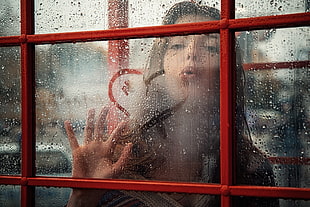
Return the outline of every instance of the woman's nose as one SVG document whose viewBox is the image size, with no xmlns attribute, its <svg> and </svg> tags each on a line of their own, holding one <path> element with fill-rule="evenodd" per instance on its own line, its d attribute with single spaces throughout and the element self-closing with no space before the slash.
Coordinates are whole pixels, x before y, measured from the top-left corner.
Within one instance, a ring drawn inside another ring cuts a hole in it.
<svg viewBox="0 0 310 207">
<path fill-rule="evenodd" d="M 197 58 L 198 53 L 196 44 L 195 43 L 191 43 L 193 44 L 188 45 L 186 57 L 187 59 L 196 60 Z"/>
</svg>

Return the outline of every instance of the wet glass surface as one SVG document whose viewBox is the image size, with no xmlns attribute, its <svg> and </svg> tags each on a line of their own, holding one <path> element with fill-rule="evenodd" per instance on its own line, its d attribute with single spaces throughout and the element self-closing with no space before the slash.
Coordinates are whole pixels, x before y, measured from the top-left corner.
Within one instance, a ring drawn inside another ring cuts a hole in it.
<svg viewBox="0 0 310 207">
<path fill-rule="evenodd" d="M 0 36 L 12 36 L 19 35 L 20 33 L 20 1 L 18 0 L 11 0 L 9 1 L 5 0 L 1 0 L 0 3 Z"/>
<path fill-rule="evenodd" d="M 85 115 L 88 109 L 94 107 L 99 108 L 107 103 L 107 70 L 106 68 L 107 60 L 101 45 L 92 43 L 81 43 L 77 44 L 45 45 L 36 46 L 37 55 L 36 62 L 37 71 L 36 74 L 36 87 L 37 139 L 36 147 L 38 160 L 36 160 L 37 168 L 37 173 L 43 175 L 49 174 L 69 176 L 71 173 L 71 154 L 63 124 L 66 119 L 71 119 L 76 132 L 82 137 L 85 121 Z"/>
<path fill-rule="evenodd" d="M 301 27 L 299 28 L 292 28 L 272 30 L 262 30 L 245 32 L 239 33 L 237 38 L 243 55 L 246 88 L 244 92 L 245 98 L 247 125 L 249 132 L 254 144 L 268 159 L 273 170 L 274 184 L 278 186 L 303 187 L 310 187 L 309 167 L 308 162 L 310 155 L 308 138 L 309 136 L 309 93 L 308 87 L 309 83 L 309 27 Z"/>
<path fill-rule="evenodd" d="M 92 0 L 78 0 L 66 1 L 62 0 L 56 1 L 49 1 L 37 0 L 35 3 L 35 30 L 37 34 L 46 33 L 68 32 L 79 31 L 101 30 L 113 28 L 136 27 L 162 25 L 163 17 L 169 8 L 175 4 L 184 0 L 169 0 L 171 1 L 161 0 L 156 1 L 140 0 L 112 1 L 109 4 L 108 1 Z M 213 1 L 200 1 L 196 4 L 203 5 L 207 5 L 219 9 L 220 2 L 212 0 Z"/>
<path fill-rule="evenodd" d="M 21 105 L 20 96 L 21 92 L 20 83 L 20 47 L 6 47 L 4 48 L 0 48 L 0 75 L 1 79 L 0 92 L 0 111 L 1 109 L 0 118 L 0 167 L 0 174 L 20 174 L 21 133 Z"/>
<path fill-rule="evenodd" d="M 70 195 L 71 190 L 70 188 L 66 188 L 46 187 L 36 187 L 35 190 L 35 205 L 33 205 L 39 207 L 58 206 L 66 206 Z"/>
<path fill-rule="evenodd" d="M 263 16 L 270 16 L 288 14 L 307 12 L 309 12 L 309 3 L 303 0 L 281 0 L 259 1 L 251 1 L 241 0 L 237 0 L 235 1 L 236 13 L 236 18 L 256 17 Z"/>
<path fill-rule="evenodd" d="M 71 171 L 71 166 L 66 164 L 72 159 L 71 150 L 64 127 L 64 120 L 70 120 L 74 132 L 80 145 L 85 144 L 83 131 L 90 121 L 86 119 L 87 110 L 94 108 L 96 112 L 94 119 L 98 118 L 101 107 L 106 106 L 110 109 L 102 129 L 102 141 L 106 141 L 108 134 L 112 132 L 121 120 L 128 120 L 129 137 L 119 138 L 119 146 L 112 157 L 113 162 L 117 161 L 126 143 L 133 142 L 132 157 L 124 171 L 123 178 L 179 181 L 202 182 L 219 182 L 219 49 L 219 34 L 214 34 L 202 35 L 183 36 L 159 39 L 139 39 L 126 42 L 127 53 L 122 50 L 108 58 L 107 42 L 48 45 L 37 46 L 36 100 L 37 106 L 37 155 L 40 159 L 36 161 L 39 174 L 60 174 L 68 175 Z M 92 156 L 85 156 L 85 162 L 89 164 L 96 163 Z M 187 57 L 192 55 L 196 56 L 189 62 Z M 96 153 L 101 152 L 105 147 L 96 149 Z M 141 72 L 147 67 L 144 78 Z M 157 53 L 158 49 L 167 51 L 162 53 Z M 58 158 L 51 159 L 51 153 Z M 165 74 L 160 73 L 165 67 Z M 110 104 L 114 99 L 116 105 Z M 185 170 L 179 171 L 180 166 Z"/>
<path fill-rule="evenodd" d="M 20 186 L 8 185 L 0 185 L 0 205 L 3 206 L 14 206 L 18 207 L 21 206 L 20 197 L 21 197 L 20 192 Z"/>
</svg>

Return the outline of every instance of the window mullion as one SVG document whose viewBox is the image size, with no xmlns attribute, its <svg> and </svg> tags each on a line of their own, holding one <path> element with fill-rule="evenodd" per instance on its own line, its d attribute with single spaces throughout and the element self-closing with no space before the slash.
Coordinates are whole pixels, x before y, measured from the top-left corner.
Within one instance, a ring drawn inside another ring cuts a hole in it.
<svg viewBox="0 0 310 207">
<path fill-rule="evenodd" d="M 220 176 L 221 180 L 221 206 L 226 207 L 231 207 L 230 187 L 233 183 L 233 161 L 232 157 L 233 153 L 233 147 L 232 147 L 234 136 L 234 94 L 234 86 L 233 71 L 234 67 L 232 63 L 234 62 L 233 59 L 234 55 L 232 51 L 233 51 L 233 35 L 232 31 L 228 29 L 229 23 L 229 19 L 234 18 L 234 11 L 235 1 L 226 0 L 222 0 L 221 3 L 220 40 L 220 156 L 221 172 Z"/>
<path fill-rule="evenodd" d="M 20 0 L 21 10 L 21 34 L 20 38 L 21 46 L 21 87 L 22 93 L 21 99 L 22 107 L 22 153 L 21 155 L 22 159 L 21 172 L 22 178 L 21 185 L 21 207 L 34 206 L 34 187 L 28 185 L 28 178 L 35 176 L 35 89 L 34 56 L 34 45 L 27 42 L 27 35 L 34 34 L 34 0 Z"/>
</svg>

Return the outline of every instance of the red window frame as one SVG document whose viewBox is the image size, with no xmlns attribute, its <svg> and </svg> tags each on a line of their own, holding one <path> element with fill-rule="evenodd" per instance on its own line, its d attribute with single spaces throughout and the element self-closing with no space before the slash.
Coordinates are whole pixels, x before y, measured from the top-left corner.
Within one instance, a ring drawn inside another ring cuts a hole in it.
<svg viewBox="0 0 310 207">
<path fill-rule="evenodd" d="M 34 0 L 21 0 L 21 34 L 17 36 L 0 37 L 0 46 L 20 46 L 21 50 L 22 114 L 22 135 L 23 133 L 21 176 L 0 176 L 0 185 L 21 185 L 21 207 L 34 206 L 34 190 L 35 186 L 58 187 L 67 187 L 117 189 L 128 190 L 174 192 L 212 194 L 221 196 L 221 207 L 231 207 L 231 196 L 247 196 L 301 199 L 310 199 L 310 188 L 275 187 L 257 186 L 239 186 L 233 184 L 233 167 L 232 163 L 234 132 L 234 79 L 233 75 L 235 70 L 234 57 L 234 40 L 235 32 L 246 30 L 278 28 L 305 26 L 310 26 L 310 13 L 303 13 L 238 19 L 234 19 L 235 0 L 221 0 L 221 20 L 217 21 L 183 24 L 147 27 L 112 29 L 96 31 L 44 34 L 34 34 Z M 221 170 L 220 174 L 221 184 L 183 183 L 146 181 L 118 180 L 85 179 L 50 177 L 39 177 L 35 175 L 35 78 L 35 68 L 34 64 L 35 54 L 34 50 L 36 44 L 45 44 L 106 40 L 116 40 L 136 38 L 154 37 L 174 35 L 195 34 L 205 33 L 206 32 L 220 32 L 220 66 L 221 64 L 220 81 L 221 85 L 220 104 L 220 136 Z"/>
</svg>

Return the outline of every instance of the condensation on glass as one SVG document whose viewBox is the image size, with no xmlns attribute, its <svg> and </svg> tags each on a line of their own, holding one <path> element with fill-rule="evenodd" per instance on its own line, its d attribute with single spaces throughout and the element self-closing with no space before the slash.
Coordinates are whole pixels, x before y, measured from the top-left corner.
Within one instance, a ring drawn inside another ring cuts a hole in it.
<svg viewBox="0 0 310 207">
<path fill-rule="evenodd" d="M 310 151 L 309 140 L 309 97 L 309 61 L 310 27 L 300 27 L 298 28 L 290 28 L 266 30 L 259 30 L 236 33 L 238 43 L 240 46 L 242 57 L 245 76 L 245 88 L 244 92 L 245 100 L 245 108 L 247 123 L 249 130 L 249 135 L 258 149 L 265 154 L 268 159 L 274 175 L 274 184 L 278 186 L 301 187 L 307 188 L 310 186 L 309 165 Z"/>
<path fill-rule="evenodd" d="M 309 3 L 308 1 L 300 0 L 278 0 L 258 1 L 237 0 L 235 1 L 236 13 L 236 18 L 243 18 L 252 17 L 267 16 L 280 15 L 298 13 L 309 12 Z"/>
<path fill-rule="evenodd" d="M 106 97 L 107 93 L 107 66 L 106 51 L 103 43 L 96 43 L 59 44 L 51 45 L 37 45 L 36 48 L 36 107 L 36 139 L 37 143 L 36 145 L 37 157 L 36 162 L 38 174 L 61 175 L 69 176 L 71 172 L 71 155 L 63 124 L 64 120 L 71 119 L 76 131 L 81 135 L 85 122 L 85 117 L 86 111 L 90 108 L 99 108 L 107 103 Z"/>
<path fill-rule="evenodd" d="M 0 118 L 0 167 L 0 174 L 20 174 L 20 163 L 21 141 L 21 105 L 20 96 L 21 92 L 20 83 L 20 47 L 2 47 L 0 50 L 0 75 L 1 79 L 0 90 L 0 111 L 1 109 Z"/>
<path fill-rule="evenodd" d="M 87 109 L 95 108 L 97 115 L 103 106 L 107 106 L 111 108 L 108 114 L 107 130 L 110 134 L 120 121 L 129 119 L 128 127 L 131 133 L 129 139 L 120 141 L 120 150 L 123 144 L 130 141 L 134 143 L 133 153 L 135 160 L 130 163 L 133 167 L 125 170 L 124 177 L 135 179 L 167 180 L 197 182 L 219 182 L 219 34 L 207 34 L 155 39 L 120 40 L 125 42 L 125 51 L 106 42 L 79 43 L 73 44 L 36 45 L 36 86 L 37 140 L 37 169 L 39 174 L 71 173 L 71 165 L 67 168 L 67 159 L 71 162 L 71 150 L 65 133 L 63 124 L 65 120 L 70 120 L 77 135 L 80 144 L 83 144 L 83 132 L 86 122 Z M 141 74 L 145 68 L 144 76 Z M 150 157 L 155 159 L 142 159 Z"/>
<path fill-rule="evenodd" d="M 19 35 L 20 33 L 20 1 L 18 0 L 9 0 L 11 1 L 4 0 L 0 0 L 0 36 L 8 36 Z"/>
<path fill-rule="evenodd" d="M 17 207 L 21 206 L 20 197 L 21 197 L 20 190 L 21 187 L 20 186 L 10 185 L 0 185 L 0 202 L 1 206 L 12 206 Z"/>
<path fill-rule="evenodd" d="M 163 17 L 166 13 L 168 9 L 176 3 L 183 1 L 184 0 L 168 0 L 170 1 L 162 0 L 155 1 L 143 0 L 108 1 L 94 0 L 74 0 L 68 1 L 64 0 L 50 1 L 37 0 L 35 3 L 35 31 L 37 34 L 46 33 L 81 31 L 100 30 L 112 28 L 134 27 L 149 26 L 162 25 Z M 220 9 L 220 0 L 211 0 L 209 1 L 199 1 L 198 4 L 202 5 L 206 5 Z"/>
<path fill-rule="evenodd" d="M 111 28 L 134 27 L 162 25 L 163 17 L 171 6 L 184 0 L 160 0 L 156 1 L 142 0 L 110 1 L 90 0 L 76 0 L 66 1 L 62 0 L 56 1 L 50 1 L 36 0 L 35 7 L 36 33 L 79 31 L 99 30 Z M 239 0 L 235 2 L 236 10 L 236 17 L 240 18 L 298 13 L 309 11 L 309 2 L 302 0 L 290 0 L 284 1 L 280 0 L 262 1 L 255 1 Z M 220 9 L 220 0 L 205 0 L 196 2 L 200 5 L 207 5 L 215 8 Z"/>
<path fill-rule="evenodd" d="M 41 207 L 58 206 L 66 206 L 68 201 L 69 195 L 70 197 L 71 188 L 67 188 L 45 187 L 35 187 L 35 206 Z"/>
</svg>

